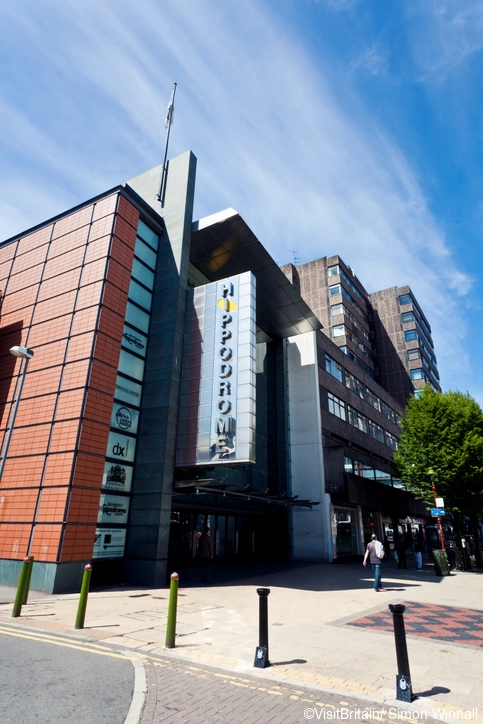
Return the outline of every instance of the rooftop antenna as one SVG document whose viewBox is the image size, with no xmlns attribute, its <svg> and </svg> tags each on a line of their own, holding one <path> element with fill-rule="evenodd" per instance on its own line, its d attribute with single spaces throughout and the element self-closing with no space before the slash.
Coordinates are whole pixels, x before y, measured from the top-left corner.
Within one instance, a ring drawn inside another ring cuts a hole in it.
<svg viewBox="0 0 483 724">
<path fill-rule="evenodd" d="M 299 256 L 298 258 L 297 252 L 293 250 L 289 250 L 289 253 L 293 254 L 293 265 L 296 266 L 297 266 L 297 264 L 301 262 L 301 258 Z"/>
<path fill-rule="evenodd" d="M 171 126 L 174 120 L 174 102 L 177 84 L 178 83 L 174 83 L 172 93 L 168 104 L 165 122 L 165 128 L 167 129 L 166 138 L 162 171 L 159 192 L 156 199 L 160 202 L 162 209 L 164 206 L 167 178 L 168 164 L 167 159 L 169 140 Z"/>
</svg>

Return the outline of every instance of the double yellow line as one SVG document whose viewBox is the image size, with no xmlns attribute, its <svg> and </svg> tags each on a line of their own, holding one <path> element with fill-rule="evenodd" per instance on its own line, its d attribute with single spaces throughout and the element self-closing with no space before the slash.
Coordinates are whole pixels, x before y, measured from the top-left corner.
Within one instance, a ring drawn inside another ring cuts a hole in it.
<svg viewBox="0 0 483 724">
<path fill-rule="evenodd" d="M 27 632 L 12 628 L 0 625 L 0 634 L 36 641 L 47 643 L 58 646 L 65 647 L 82 651 L 93 653 L 104 656 L 126 660 L 126 658 L 123 654 L 117 653 L 105 646 L 100 645 L 88 642 L 78 643 L 72 640 L 61 636 L 35 632 Z M 143 657 L 137 657 L 132 657 L 140 659 Z"/>
</svg>

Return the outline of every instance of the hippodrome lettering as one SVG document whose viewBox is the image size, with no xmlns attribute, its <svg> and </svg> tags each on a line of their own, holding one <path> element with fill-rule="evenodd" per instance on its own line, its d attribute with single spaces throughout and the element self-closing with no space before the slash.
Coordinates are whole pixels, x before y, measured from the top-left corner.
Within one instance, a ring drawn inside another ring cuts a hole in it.
<svg viewBox="0 0 483 724">
<path fill-rule="evenodd" d="M 233 407 L 233 394 L 236 394 L 236 390 L 232 390 L 232 383 L 230 379 L 233 375 L 233 350 L 228 344 L 233 335 L 233 317 L 231 312 L 235 307 L 233 300 L 234 294 L 233 284 L 231 282 L 222 286 L 222 297 L 217 305 L 224 311 L 221 315 L 217 315 L 221 326 L 220 343 L 218 354 L 220 361 L 218 369 L 217 392 L 218 401 L 217 408 L 220 416 L 215 421 L 216 451 L 220 457 L 230 454 L 231 450 L 228 446 L 228 436 L 232 434 L 234 429 L 233 420 L 230 414 Z"/>
</svg>

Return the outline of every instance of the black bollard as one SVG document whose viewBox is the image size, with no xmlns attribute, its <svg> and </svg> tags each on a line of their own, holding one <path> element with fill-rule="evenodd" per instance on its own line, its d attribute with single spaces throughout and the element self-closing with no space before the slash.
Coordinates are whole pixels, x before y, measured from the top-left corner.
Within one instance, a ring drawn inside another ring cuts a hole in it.
<svg viewBox="0 0 483 724">
<path fill-rule="evenodd" d="M 266 588 L 258 588 L 257 593 L 259 596 L 259 644 L 256 650 L 254 666 L 258 668 L 265 668 L 270 666 L 268 644 L 268 596 L 270 593 L 270 589 Z"/>
<path fill-rule="evenodd" d="M 397 660 L 398 672 L 396 679 L 396 699 L 410 703 L 412 700 L 411 681 L 404 622 L 403 614 L 406 608 L 403 604 L 389 604 L 389 608 L 393 615 L 393 622 Z"/>
</svg>

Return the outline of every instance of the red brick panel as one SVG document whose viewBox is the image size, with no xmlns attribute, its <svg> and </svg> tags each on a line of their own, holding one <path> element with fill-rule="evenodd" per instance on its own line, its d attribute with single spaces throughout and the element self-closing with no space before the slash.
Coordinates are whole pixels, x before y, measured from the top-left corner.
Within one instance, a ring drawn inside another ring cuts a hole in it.
<svg viewBox="0 0 483 724">
<path fill-rule="evenodd" d="M 62 523 L 64 520 L 67 496 L 69 489 L 67 485 L 63 487 L 54 487 L 44 488 L 41 493 L 40 501 L 37 518 L 37 523 Z"/>
<path fill-rule="evenodd" d="M 92 331 L 87 333 L 71 337 L 69 344 L 67 356 L 67 362 L 73 362 L 79 360 L 88 358 L 92 355 L 94 335 Z"/>
<path fill-rule="evenodd" d="M 66 527 L 61 557 L 61 561 L 90 560 L 92 555 L 95 537 L 95 525 L 71 525 Z"/>
<path fill-rule="evenodd" d="M 123 217 L 134 229 L 137 229 L 140 214 L 139 213 L 138 209 L 133 206 L 125 197 L 119 196 L 118 212 L 119 216 Z"/>
<path fill-rule="evenodd" d="M 90 387 L 103 391 L 110 395 L 114 396 L 115 384 L 117 373 L 117 369 L 106 365 L 101 362 L 94 360 L 91 368 Z"/>
<path fill-rule="evenodd" d="M 70 270 L 80 267 L 84 261 L 85 249 L 85 239 L 80 247 L 73 248 L 69 244 L 66 251 L 60 255 L 53 257 L 51 251 L 49 254 L 48 260 L 45 265 L 44 274 L 44 279 L 48 279 L 59 274 L 63 274 Z"/>
<path fill-rule="evenodd" d="M 62 391 L 77 388 L 86 387 L 90 363 L 88 359 L 83 361 L 70 363 L 65 365 L 63 374 L 61 387 Z"/>
<path fill-rule="evenodd" d="M 69 524 L 76 523 L 87 523 L 96 524 L 97 520 L 100 498 L 100 491 L 83 488 L 73 488 L 69 502 L 68 517 Z M 92 555 L 92 548 L 91 551 L 89 555 Z"/>
<path fill-rule="evenodd" d="M 124 317 L 106 307 L 102 307 L 98 328 L 100 332 L 104 332 L 105 334 L 121 343 L 124 326 Z"/>
<path fill-rule="evenodd" d="M 116 260 L 128 269 L 131 270 L 132 266 L 133 253 L 133 249 L 128 246 L 115 236 L 112 238 L 111 257 Z"/>
<path fill-rule="evenodd" d="M 87 264 L 102 258 L 106 259 L 108 255 L 111 243 L 111 235 L 106 235 L 106 236 L 90 241 L 87 247 L 87 251 L 85 259 L 85 263 Z"/>
<path fill-rule="evenodd" d="M 8 453 L 9 457 L 22 456 L 27 453 L 33 455 L 40 455 L 46 451 L 51 429 L 51 423 L 43 424 L 21 428 L 16 426 L 13 430 Z M 4 476 L 2 479 L 5 485 L 8 486 L 8 481 Z"/>
<path fill-rule="evenodd" d="M 136 242 L 136 228 L 127 223 L 122 217 L 118 215 L 116 219 L 114 230 L 115 235 L 121 239 L 128 246 L 133 250 Z"/>
<path fill-rule="evenodd" d="M 89 236 L 89 241 L 93 241 L 96 239 L 106 236 L 110 236 L 112 232 L 114 217 L 112 216 L 108 216 L 97 220 L 92 223 Z"/>
<path fill-rule="evenodd" d="M 48 455 L 44 479 L 43 483 L 44 487 L 56 485 L 67 485 L 70 483 L 72 470 L 74 461 L 74 452 L 61 453 Z"/>
<path fill-rule="evenodd" d="M 97 324 L 98 314 L 99 312 L 98 307 L 92 307 L 77 311 L 75 311 L 72 329 L 72 335 L 74 335 L 92 330 L 95 330 Z"/>
<path fill-rule="evenodd" d="M 43 280 L 38 296 L 38 302 L 47 300 L 69 291 L 76 290 L 79 285 L 79 280 L 81 271 L 81 267 L 60 274 L 49 279 Z"/>
<path fill-rule="evenodd" d="M 58 365 L 63 363 L 65 356 L 67 345 L 67 338 L 41 345 L 36 345 L 34 349 L 35 355 L 29 362 L 28 370 L 29 374 L 36 371 Z M 29 346 L 30 344 L 30 336 L 29 338 Z"/>
<path fill-rule="evenodd" d="M 103 280 L 105 278 L 107 261 L 106 257 L 102 257 L 92 261 L 84 266 L 80 283 L 82 287 L 94 282 Z"/>
<path fill-rule="evenodd" d="M 14 458 L 9 455 L 6 460 L 2 480 L 0 487 L 0 498 L 2 493 L 2 488 L 27 487 L 35 487 L 40 485 L 45 458 L 43 454 L 40 455 Z"/>
<path fill-rule="evenodd" d="M 84 420 L 82 427 L 81 436 L 79 446 L 80 451 L 90 452 L 92 454 L 97 454 L 101 456 L 105 456 L 109 433 L 109 426 L 89 420 Z"/>
<path fill-rule="evenodd" d="M 105 461 L 104 459 L 105 451 L 103 450 L 102 457 L 98 457 L 91 454 L 80 452 L 77 457 L 74 478 L 74 485 L 76 486 L 101 488 Z"/>
<path fill-rule="evenodd" d="M 8 294 L 10 294 L 33 285 L 37 285 L 39 282 L 45 265 L 42 263 L 19 272 L 19 273 L 11 275 L 8 282 Z M 7 266 L 11 263 L 7 262 Z"/>
<path fill-rule="evenodd" d="M 52 433 L 52 438 L 50 444 L 50 452 L 64 452 L 77 449 L 76 448 L 79 426 L 80 424 L 78 419 L 76 420 L 54 422 Z"/>
<path fill-rule="evenodd" d="M 120 339 L 114 341 L 112 337 L 108 337 L 99 331 L 96 339 L 95 356 L 96 359 L 112 366 L 117 369 L 119 361 L 120 347 Z"/>
<path fill-rule="evenodd" d="M 85 410 L 84 414 L 86 419 L 91 420 L 95 420 L 109 426 L 112 412 L 112 396 L 93 389 L 89 389 L 87 395 Z"/>
<path fill-rule="evenodd" d="M 37 355 L 37 348 L 47 341 L 51 342 L 67 338 L 72 320 L 72 314 L 68 314 L 37 324 L 35 324 L 31 327 L 28 342 L 30 347 L 35 350 L 35 355 Z"/>
<path fill-rule="evenodd" d="M 83 388 L 61 392 L 57 398 L 57 407 L 55 417 L 56 422 L 81 417 L 84 400 L 85 389 Z"/>
<path fill-rule="evenodd" d="M 31 528 L 31 524 L 4 524 L 0 523 L 0 558 L 22 559 L 26 554 Z"/>
<path fill-rule="evenodd" d="M 38 424 L 39 423 L 47 423 L 52 421 L 54 412 L 55 405 L 57 398 L 57 392 L 53 394 L 45 395 L 32 399 L 25 399 L 22 394 L 18 407 L 15 422 L 15 427 Z"/>
<path fill-rule="evenodd" d="M 76 306 L 76 311 L 87 307 L 96 306 L 100 303 L 103 287 L 103 282 L 101 281 L 80 288 L 78 294 Z"/>
<path fill-rule="evenodd" d="M 5 523 L 30 522 L 33 518 L 37 501 L 37 488 L 26 488 L 18 490 L 3 490 L 0 494 L 0 522 Z"/>
<path fill-rule="evenodd" d="M 37 304 L 34 313 L 33 324 L 44 322 L 55 317 L 70 313 L 73 309 L 77 292 L 74 290 L 55 297 L 55 298 L 44 301 Z"/>
<path fill-rule="evenodd" d="M 92 216 L 93 221 L 97 220 L 105 216 L 111 215 L 115 212 L 117 204 L 118 194 L 116 193 L 96 203 L 94 209 L 93 218 Z"/>
<path fill-rule="evenodd" d="M 49 261 L 74 249 L 84 248 L 86 243 L 89 232 L 89 226 L 85 226 L 85 227 L 65 235 L 53 239 L 49 246 L 48 257 Z"/>
<path fill-rule="evenodd" d="M 76 231 L 89 224 L 92 216 L 92 206 L 89 206 L 74 212 L 55 222 L 53 237 L 54 238 L 67 234 L 73 231 Z"/>
<path fill-rule="evenodd" d="M 15 312 L 18 320 L 19 317 L 25 319 L 29 324 L 31 317 L 31 311 L 27 313 L 19 311 L 27 307 L 31 308 L 36 302 L 38 291 L 38 285 L 34 285 L 11 294 L 7 291 L 2 303 L 2 324 L 7 323 L 6 319 L 7 315 Z"/>
<path fill-rule="evenodd" d="M 44 524 L 42 523 L 35 526 L 35 530 L 31 549 L 31 553 L 35 558 L 36 561 L 57 562 L 58 550 L 62 532 L 62 524 Z"/>
<path fill-rule="evenodd" d="M 22 401 L 32 397 L 36 397 L 40 395 L 58 391 L 62 367 L 61 365 L 60 365 L 37 371 L 27 372 L 22 391 Z"/>
</svg>

